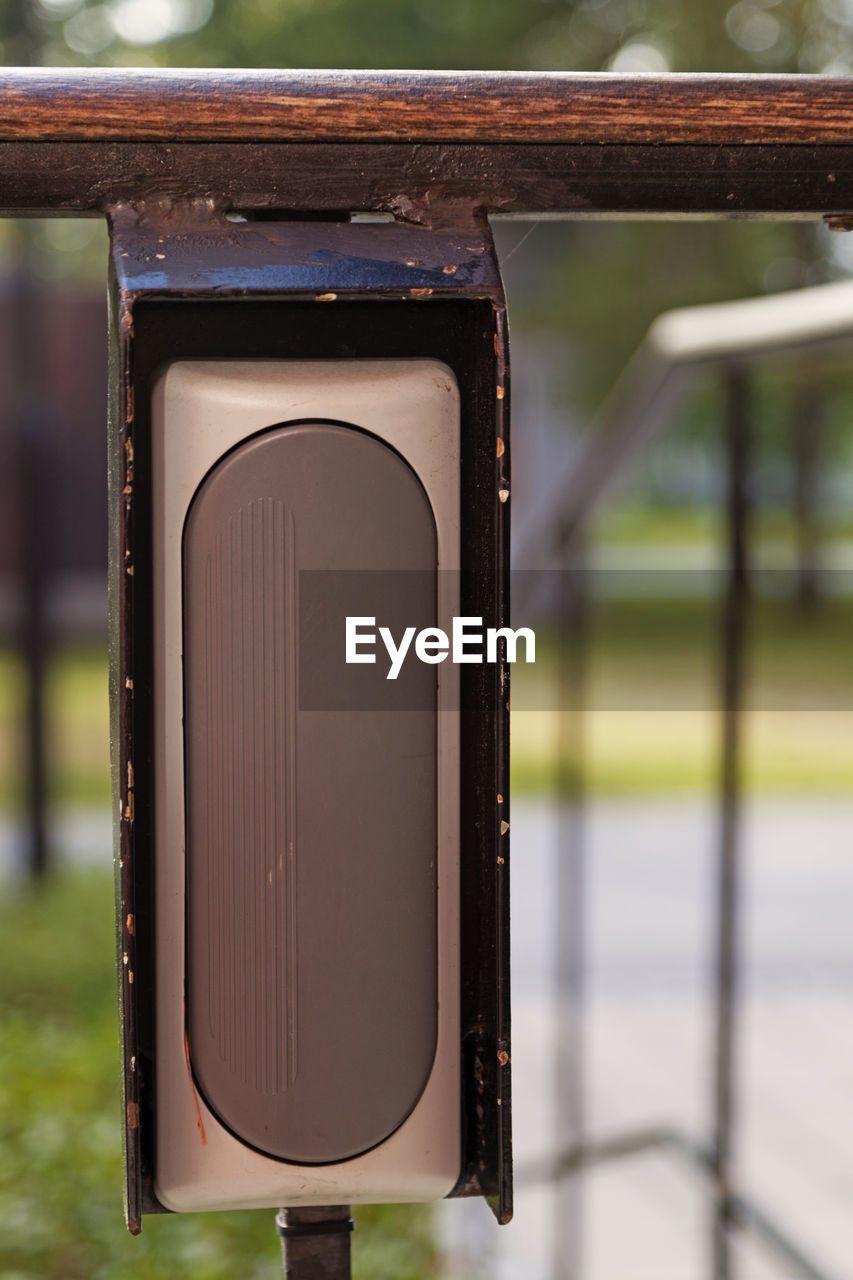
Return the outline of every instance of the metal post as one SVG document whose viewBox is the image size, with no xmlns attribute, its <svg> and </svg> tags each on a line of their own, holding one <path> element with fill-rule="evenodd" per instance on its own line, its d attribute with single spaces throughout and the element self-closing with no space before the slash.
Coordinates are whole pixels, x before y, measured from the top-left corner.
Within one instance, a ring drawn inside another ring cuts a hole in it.
<svg viewBox="0 0 853 1280">
<path fill-rule="evenodd" d="M 28 829 L 25 868 L 32 878 L 41 878 L 47 867 L 45 730 L 44 688 L 47 647 L 45 611 L 46 543 L 46 512 L 42 497 L 44 482 L 42 439 L 43 415 L 39 409 L 37 356 L 39 340 L 38 292 L 35 279 L 33 238 L 29 226 L 19 223 L 16 229 L 16 258 L 18 264 L 13 283 L 12 339 L 15 344 L 14 371 L 16 390 L 14 413 L 20 500 L 20 580 L 22 602 L 20 644 L 27 675 L 26 724 L 26 810 Z M 36 65 L 39 60 L 39 47 L 32 8 L 27 0 L 14 0 L 12 19 L 13 48 L 19 65 Z"/>
<path fill-rule="evenodd" d="M 797 600 L 801 609 L 809 609 L 817 603 L 819 587 L 819 565 L 818 556 L 819 534 L 818 522 L 819 496 L 818 488 L 822 430 L 826 407 L 826 394 L 814 368 L 804 364 L 799 371 L 793 397 L 793 424 L 794 502 L 795 508 L 797 551 Z"/>
<path fill-rule="evenodd" d="M 283 1280 L 349 1280 L 351 1273 L 351 1234 L 354 1228 L 354 1222 L 348 1206 L 283 1208 L 276 1216 L 276 1226 L 281 1239 Z"/>
<path fill-rule="evenodd" d="M 723 615 L 723 646 L 721 680 L 722 722 L 720 789 L 720 836 L 717 897 L 716 1045 L 713 1170 L 716 1194 L 713 1236 L 714 1280 L 729 1280 L 732 1274 L 731 1229 L 733 1222 L 732 1156 L 734 1117 L 734 1052 L 738 957 L 738 871 L 741 814 L 740 729 L 744 681 L 744 644 L 747 601 L 748 437 L 748 378 L 744 368 L 731 368 L 726 375 L 725 449 L 727 482 L 728 573 Z"/>
<path fill-rule="evenodd" d="M 30 388 L 24 383 L 18 396 L 16 421 L 20 488 L 20 530 L 21 542 L 20 577 L 22 605 L 20 643 L 27 675 L 25 751 L 27 836 L 25 867 L 31 878 L 39 878 L 47 871 L 45 685 L 48 644 L 45 608 L 47 566 L 46 561 L 47 524 L 50 518 L 42 494 L 46 480 L 43 442 L 43 416 Z M 21 329 L 21 346 L 27 346 L 35 339 L 34 296 L 24 283 L 18 294 L 17 322 Z"/>
<path fill-rule="evenodd" d="M 577 539 L 572 540 L 563 554 L 558 583 L 557 619 L 559 640 L 558 683 L 557 801 L 559 808 L 555 896 L 556 974 L 555 1130 L 558 1151 L 574 1149 L 583 1142 L 582 1109 L 583 1102 L 582 1059 L 583 867 L 582 805 L 583 697 L 587 611 L 583 551 Z M 581 1239 L 581 1180 L 568 1174 L 557 1178 L 554 1194 L 554 1231 L 553 1280 L 577 1280 L 580 1273 Z"/>
</svg>

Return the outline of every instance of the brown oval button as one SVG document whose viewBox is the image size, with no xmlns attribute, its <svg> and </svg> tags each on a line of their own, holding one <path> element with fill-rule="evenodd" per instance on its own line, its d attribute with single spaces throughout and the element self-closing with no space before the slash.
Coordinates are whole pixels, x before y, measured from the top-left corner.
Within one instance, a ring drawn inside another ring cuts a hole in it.
<svg viewBox="0 0 853 1280">
<path fill-rule="evenodd" d="M 328 1163 L 353 1157 L 382 1141 L 403 1122 L 423 1091 L 435 1053 L 437 1020 L 436 897 L 436 670 L 410 658 L 399 681 L 387 681 L 384 649 L 377 645 L 375 665 L 344 665 L 345 614 L 372 616 L 398 636 L 404 625 L 435 626 L 437 544 L 434 518 L 424 490 L 410 466 L 394 451 L 364 431 L 337 424 L 307 422 L 270 429 L 228 453 L 202 482 L 187 516 L 183 547 L 187 905 L 187 1030 L 192 1072 L 209 1107 L 234 1134 L 264 1153 L 295 1163 Z"/>
</svg>

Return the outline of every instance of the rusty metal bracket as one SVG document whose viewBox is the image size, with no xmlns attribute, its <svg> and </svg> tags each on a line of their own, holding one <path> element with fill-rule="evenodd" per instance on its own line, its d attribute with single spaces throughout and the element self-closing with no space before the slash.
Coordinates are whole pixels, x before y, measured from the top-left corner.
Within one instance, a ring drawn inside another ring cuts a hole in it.
<svg viewBox="0 0 853 1280">
<path fill-rule="evenodd" d="M 505 303 L 488 227 L 469 208 L 461 224 L 430 229 L 393 223 L 229 221 L 221 199 L 180 200 L 147 195 L 111 206 L 113 378 L 110 436 L 111 514 L 111 620 L 114 786 L 120 799 L 118 912 L 123 1038 L 128 1226 L 138 1232 L 144 1213 L 163 1211 L 155 1193 L 155 895 L 153 743 L 152 555 L 149 389 L 155 371 L 169 360 L 205 357 L 297 358 L 431 356 L 445 361 L 456 374 L 462 401 L 462 610 L 498 627 L 508 624 L 509 392 Z M 462 1161 L 455 1195 L 485 1195 L 501 1222 L 511 1218 L 508 861 L 509 801 L 506 671 L 486 664 L 464 669 L 462 702 L 461 959 Z"/>
</svg>

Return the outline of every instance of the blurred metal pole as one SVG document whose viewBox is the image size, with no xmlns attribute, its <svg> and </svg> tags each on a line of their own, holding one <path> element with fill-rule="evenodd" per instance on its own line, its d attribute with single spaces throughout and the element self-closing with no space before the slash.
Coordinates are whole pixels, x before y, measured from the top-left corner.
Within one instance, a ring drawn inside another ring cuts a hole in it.
<svg viewBox="0 0 853 1280">
<path fill-rule="evenodd" d="M 805 610 L 816 606 L 819 590 L 818 529 L 819 495 L 818 488 L 822 430 L 826 412 L 826 392 L 814 367 L 804 364 L 799 370 L 793 396 L 793 424 L 794 499 L 797 548 L 797 601 L 800 608 Z"/>
<path fill-rule="evenodd" d="M 747 550 L 749 438 L 749 384 L 746 369 L 733 366 L 725 375 L 726 407 L 725 440 L 727 499 L 728 572 L 722 624 L 723 647 L 721 676 L 722 724 L 720 787 L 720 836 L 717 895 L 716 1049 L 713 1168 L 716 1196 L 713 1232 L 714 1280 L 729 1280 L 732 1276 L 731 1230 L 734 1225 L 732 1175 L 735 1108 L 735 1029 L 738 971 L 739 879 L 738 868 L 741 838 L 740 731 L 744 684 L 744 650 L 747 604 Z"/>
<path fill-rule="evenodd" d="M 283 1208 L 276 1217 L 276 1226 L 281 1239 L 283 1280 L 351 1280 L 351 1234 L 355 1226 L 348 1206 Z"/>
<path fill-rule="evenodd" d="M 26 869 L 33 878 L 42 877 L 48 866 L 46 811 L 45 681 L 48 646 L 46 631 L 46 561 L 50 514 L 42 492 L 46 483 L 42 416 L 32 389 L 25 384 L 23 372 L 19 372 L 22 384 L 17 400 L 17 433 L 20 486 L 20 510 L 22 613 L 20 641 L 26 672 L 26 811 L 27 829 Z M 35 294 L 24 285 L 19 295 L 20 346 L 32 349 L 37 337 Z"/>
<path fill-rule="evenodd" d="M 573 540 L 562 554 L 562 569 L 557 573 L 558 687 L 558 722 L 556 794 L 558 808 L 555 899 L 555 992 L 557 1007 L 554 1025 L 555 1045 L 555 1146 L 560 1152 L 583 1143 L 582 1000 L 584 933 L 583 800 L 582 754 L 583 750 L 583 700 L 587 630 L 586 572 L 580 540 Z M 558 1177 L 554 1189 L 554 1225 L 553 1280 L 579 1280 L 581 1264 L 581 1180 L 571 1176 Z"/>
<path fill-rule="evenodd" d="M 27 223 L 17 222 L 15 230 L 15 267 L 12 285 L 12 323 L 14 398 L 12 410 L 19 483 L 20 580 L 22 601 L 20 644 L 27 680 L 26 717 L 26 818 L 29 838 L 25 858 L 26 869 L 33 878 L 41 877 L 47 868 L 45 733 L 45 707 L 44 690 L 47 649 L 45 609 L 46 557 L 50 514 L 42 497 L 46 480 L 42 436 L 45 423 L 40 404 L 39 352 L 41 341 L 32 231 Z M 11 0 L 11 53 L 18 66 L 38 64 L 39 45 L 35 30 L 32 5 L 26 0 Z"/>
</svg>

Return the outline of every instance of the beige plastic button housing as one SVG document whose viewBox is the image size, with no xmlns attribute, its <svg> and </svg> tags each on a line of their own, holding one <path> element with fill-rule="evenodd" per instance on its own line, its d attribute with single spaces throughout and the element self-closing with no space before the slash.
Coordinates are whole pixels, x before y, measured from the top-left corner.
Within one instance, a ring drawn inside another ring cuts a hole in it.
<svg viewBox="0 0 853 1280">
<path fill-rule="evenodd" d="M 458 672 L 448 663 L 413 671 L 423 685 L 417 704 L 343 712 L 299 708 L 294 598 L 299 570 L 415 569 L 424 583 L 412 623 L 448 627 L 457 606 L 454 569 L 459 565 L 459 396 L 452 372 L 428 359 L 339 361 L 188 361 L 171 364 L 155 383 L 152 405 L 155 579 L 157 984 L 157 1195 L 172 1210 L 429 1199 L 445 1196 L 458 1178 L 460 1153 L 458 906 Z M 341 795 L 323 794 L 323 778 L 339 780 Z"/>
</svg>

